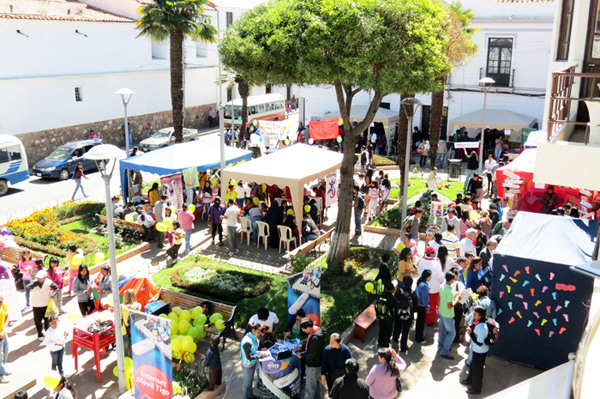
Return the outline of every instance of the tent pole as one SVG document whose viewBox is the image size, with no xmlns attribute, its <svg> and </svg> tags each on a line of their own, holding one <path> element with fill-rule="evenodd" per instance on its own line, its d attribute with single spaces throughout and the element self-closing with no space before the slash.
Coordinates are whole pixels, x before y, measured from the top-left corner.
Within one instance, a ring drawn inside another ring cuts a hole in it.
<svg viewBox="0 0 600 399">
<path fill-rule="evenodd" d="M 220 147 L 220 170 L 221 184 L 220 195 L 223 201 L 224 199 L 227 185 L 225 183 L 223 179 L 223 171 L 225 168 L 225 148 L 224 125 L 224 105 L 222 99 L 222 68 L 221 59 L 219 55 L 218 59 L 219 89 L 219 133 L 220 141 L 219 139 Z M 218 46 L 220 43 L 221 39 L 220 21 L 219 10 L 217 9 L 217 32 Z M 232 119 L 233 117 L 233 105 L 232 107 Z M 232 121 L 232 133 L 234 127 Z"/>
</svg>

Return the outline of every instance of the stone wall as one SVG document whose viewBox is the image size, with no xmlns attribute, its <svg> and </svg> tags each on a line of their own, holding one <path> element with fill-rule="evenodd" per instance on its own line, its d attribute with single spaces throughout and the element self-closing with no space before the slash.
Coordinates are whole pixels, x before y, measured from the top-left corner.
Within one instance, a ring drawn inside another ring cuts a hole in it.
<svg viewBox="0 0 600 399">
<path fill-rule="evenodd" d="M 36 163 L 46 157 L 59 146 L 67 142 L 88 139 L 90 130 L 94 130 L 100 139 L 106 144 L 113 144 L 122 148 L 125 148 L 124 133 L 124 118 L 114 119 L 28 133 L 19 134 L 18 138 L 23 142 L 28 158 L 30 168 Z M 142 140 L 148 137 L 155 131 L 161 128 L 172 126 L 172 110 L 128 117 L 128 121 L 131 126 L 132 134 L 132 141 L 134 146 Z M 216 104 L 208 104 L 186 108 L 185 127 L 198 129 L 209 127 L 208 119 L 208 111 L 211 106 L 216 110 Z"/>
</svg>

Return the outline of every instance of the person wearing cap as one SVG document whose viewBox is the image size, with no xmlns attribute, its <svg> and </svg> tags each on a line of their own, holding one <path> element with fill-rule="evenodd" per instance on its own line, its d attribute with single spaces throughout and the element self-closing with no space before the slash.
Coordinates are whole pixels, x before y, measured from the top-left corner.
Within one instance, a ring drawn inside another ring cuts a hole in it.
<svg viewBox="0 0 600 399">
<path fill-rule="evenodd" d="M 182 228 L 186 234 L 185 239 L 185 253 L 186 257 L 189 254 L 190 250 L 191 235 L 194 228 L 194 223 L 195 217 L 194 213 L 190 211 L 186 206 L 178 213 L 178 218 Z"/>
<path fill-rule="evenodd" d="M 358 360 L 350 358 L 345 361 L 345 368 L 346 374 L 336 379 L 333 384 L 329 397 L 332 399 L 370 399 L 369 386 L 364 379 L 358 377 L 359 365 Z"/>
<path fill-rule="evenodd" d="M 437 319 L 437 312 L 439 304 L 439 295 L 441 286 L 445 280 L 440 261 L 436 257 L 436 250 L 432 247 L 427 247 L 425 250 L 425 255 L 418 264 L 418 274 L 423 275 L 424 270 L 430 270 L 432 274 L 432 278 L 428 281 L 429 289 L 429 308 L 426 315 L 426 323 L 430 325 L 434 324 Z"/>
<path fill-rule="evenodd" d="M 43 342 L 43 344 L 49 348 L 52 360 L 52 370 L 56 370 L 62 375 L 64 374 L 63 365 L 63 360 L 66 340 L 68 333 L 63 327 L 59 325 L 59 316 L 49 316 L 49 322 L 50 326 L 47 330 Z"/>
<path fill-rule="evenodd" d="M 33 315 L 39 341 L 43 341 L 44 337 L 44 331 L 49 328 L 48 318 L 45 315 L 50 299 L 57 295 L 59 286 L 47 278 L 47 271 L 38 271 L 35 275 L 35 280 L 28 285 L 28 288 L 31 292 L 31 302 L 33 309 Z"/>
<path fill-rule="evenodd" d="M 97 291 L 100 296 L 100 299 L 106 298 L 110 294 L 112 294 L 112 289 L 110 267 L 108 264 L 104 264 L 101 268 L 100 274 L 97 281 L 96 286 Z"/>
<path fill-rule="evenodd" d="M 8 310 L 7 306 L 4 302 L 4 299 L 2 295 L 0 295 L 0 384 L 6 384 L 10 382 L 7 376 L 11 374 L 6 368 L 5 366 L 7 362 L 9 351 L 7 329 L 8 331 Z"/>
<path fill-rule="evenodd" d="M 239 252 L 237 248 L 236 235 L 237 224 L 238 220 L 237 219 L 240 213 L 240 210 L 236 204 L 234 198 L 228 198 L 228 207 L 224 215 L 219 216 L 224 220 L 227 227 L 227 239 L 230 247 L 230 251 L 229 255 L 235 254 Z"/>
</svg>

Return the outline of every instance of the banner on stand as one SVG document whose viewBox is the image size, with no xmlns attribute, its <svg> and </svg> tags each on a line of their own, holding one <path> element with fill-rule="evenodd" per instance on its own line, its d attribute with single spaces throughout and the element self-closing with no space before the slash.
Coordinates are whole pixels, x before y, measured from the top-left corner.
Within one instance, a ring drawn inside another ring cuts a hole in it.
<svg viewBox="0 0 600 399">
<path fill-rule="evenodd" d="M 170 399 L 172 395 L 172 357 L 170 320 L 149 314 L 130 310 L 131 340 L 133 367 L 133 377 L 136 399 Z"/>
<path fill-rule="evenodd" d="M 299 309 L 303 309 L 308 317 L 316 324 L 320 326 L 320 299 L 321 267 L 319 266 L 288 277 L 288 320 L 295 318 L 295 314 Z"/>
<path fill-rule="evenodd" d="M 5 304 L 6 304 L 9 315 L 9 321 L 17 321 L 21 319 L 22 315 L 21 310 L 22 306 L 19 305 L 19 299 L 16 288 L 15 284 L 15 280 L 11 278 L 12 279 L 4 279 L 0 280 L 0 296 L 2 296 Z"/>
<path fill-rule="evenodd" d="M 287 121 L 262 121 L 258 121 L 260 129 L 260 136 L 265 140 L 273 140 L 277 141 L 286 139 L 289 133 L 292 126 L 291 122 Z"/>
<path fill-rule="evenodd" d="M 338 202 L 338 181 L 336 172 L 326 176 L 326 187 L 325 206 L 328 207 Z"/>
<path fill-rule="evenodd" d="M 164 176 L 161 177 L 161 182 L 162 188 L 161 193 L 167 195 L 167 199 L 171 204 L 176 206 L 178 211 L 182 209 L 183 205 L 183 189 L 182 174 L 180 173 Z"/>
<path fill-rule="evenodd" d="M 309 127 L 310 137 L 315 140 L 319 140 L 336 139 L 339 134 L 338 119 L 330 119 L 332 120 L 318 121 L 313 121 L 309 122 Z"/>
<path fill-rule="evenodd" d="M 480 143 L 478 142 L 454 142 L 454 148 L 458 149 L 461 148 L 478 148 Z"/>
</svg>

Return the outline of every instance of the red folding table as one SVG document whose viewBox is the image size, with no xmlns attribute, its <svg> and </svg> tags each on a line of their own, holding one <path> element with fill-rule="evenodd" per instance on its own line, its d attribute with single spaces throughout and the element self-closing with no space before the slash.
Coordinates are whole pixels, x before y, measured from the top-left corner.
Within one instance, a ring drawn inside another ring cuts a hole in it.
<svg viewBox="0 0 600 399">
<path fill-rule="evenodd" d="M 78 359 L 77 350 L 78 346 L 84 347 L 93 351 L 98 379 L 98 383 L 102 383 L 100 363 L 100 351 L 103 350 L 103 356 L 106 357 L 106 347 L 116 342 L 114 323 L 110 326 L 108 330 L 102 333 L 92 333 L 88 331 L 89 326 L 97 320 L 114 320 L 114 314 L 108 310 L 101 312 L 95 312 L 81 319 L 75 323 L 73 330 L 72 351 L 75 362 L 75 372 L 78 372 Z"/>
</svg>

